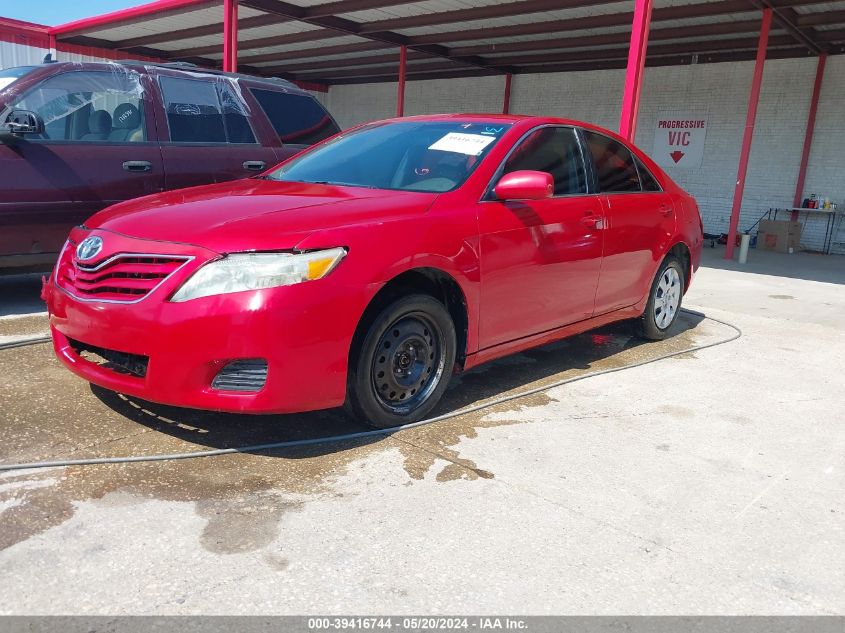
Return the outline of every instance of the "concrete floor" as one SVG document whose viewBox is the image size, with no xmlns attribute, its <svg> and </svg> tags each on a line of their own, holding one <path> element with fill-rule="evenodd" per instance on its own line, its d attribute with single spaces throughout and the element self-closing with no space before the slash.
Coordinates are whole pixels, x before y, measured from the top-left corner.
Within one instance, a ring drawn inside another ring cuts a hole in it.
<svg viewBox="0 0 845 633">
<path fill-rule="evenodd" d="M 741 327 L 745 336 L 733 343 L 561 387 L 505 406 L 369 442 L 264 455 L 240 455 L 178 462 L 56 469 L 0 474 L 0 614 L 385 613 L 844 614 L 845 605 L 845 258 L 802 255 L 787 256 L 753 251 L 746 267 L 719 259 L 720 250 L 708 251 L 685 305 Z M 0 352 L 0 462 L 67 456 L 150 454 L 335 433 L 357 428 L 335 412 L 270 418 L 213 415 L 133 402 L 90 387 L 58 366 L 47 345 Z M 641 344 L 620 325 L 492 364 L 456 380 L 441 410 L 448 411 L 493 396 L 726 338 L 732 331 L 711 321 L 686 316 L 676 337 L 660 344 Z M 43 315 L 0 320 L 7 337 L 43 331 Z"/>
</svg>

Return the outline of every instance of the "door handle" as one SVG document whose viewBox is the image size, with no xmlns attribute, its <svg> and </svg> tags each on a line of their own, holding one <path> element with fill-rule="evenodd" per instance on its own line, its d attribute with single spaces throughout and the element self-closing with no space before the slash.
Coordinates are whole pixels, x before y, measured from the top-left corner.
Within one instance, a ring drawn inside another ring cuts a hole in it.
<svg viewBox="0 0 845 633">
<path fill-rule="evenodd" d="M 584 226 L 596 229 L 604 229 L 604 221 L 601 216 L 592 214 L 588 214 L 583 216 L 580 220 Z"/>
<path fill-rule="evenodd" d="M 151 171 L 152 167 L 151 162 L 147 161 L 126 161 L 122 163 L 122 167 L 125 171 L 134 172 L 144 172 Z"/>
<path fill-rule="evenodd" d="M 665 216 L 669 216 L 673 211 L 673 205 L 661 204 L 659 208 L 661 214 Z"/>
<path fill-rule="evenodd" d="M 247 170 L 254 171 L 261 171 L 265 169 L 266 163 L 263 161 L 258 160 L 256 161 L 247 161 L 243 162 L 243 168 Z"/>
</svg>

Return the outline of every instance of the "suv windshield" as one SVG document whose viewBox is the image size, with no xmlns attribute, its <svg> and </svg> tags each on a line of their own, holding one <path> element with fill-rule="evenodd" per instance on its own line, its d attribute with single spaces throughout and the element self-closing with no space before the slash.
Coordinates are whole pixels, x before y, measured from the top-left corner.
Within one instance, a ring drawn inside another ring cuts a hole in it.
<svg viewBox="0 0 845 633">
<path fill-rule="evenodd" d="M 0 70 L 0 90 L 2 90 L 13 83 L 15 81 L 36 68 L 35 66 L 24 66 L 20 67 L 16 67 L 2 70 Z"/>
<path fill-rule="evenodd" d="M 275 180 L 363 187 L 380 189 L 428 192 L 445 192 L 455 189 L 463 183 L 510 126 L 501 123 L 445 121 L 405 121 L 372 124 L 346 134 L 341 134 L 325 144 L 294 159 L 265 177 Z"/>
</svg>

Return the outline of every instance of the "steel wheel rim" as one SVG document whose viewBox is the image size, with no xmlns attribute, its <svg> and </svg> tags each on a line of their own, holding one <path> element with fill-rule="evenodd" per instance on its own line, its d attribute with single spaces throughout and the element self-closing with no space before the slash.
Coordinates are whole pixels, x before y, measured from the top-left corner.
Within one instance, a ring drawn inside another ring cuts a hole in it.
<svg viewBox="0 0 845 633">
<path fill-rule="evenodd" d="M 411 313 L 396 320 L 384 332 L 377 343 L 371 369 L 371 382 L 377 399 L 382 406 L 392 413 L 400 415 L 410 413 L 429 398 L 439 383 L 445 367 L 444 340 L 442 333 L 427 316 L 421 313 Z"/>
<path fill-rule="evenodd" d="M 663 272 L 657 285 L 654 300 L 654 319 L 657 326 L 661 329 L 666 329 L 672 324 L 679 308 L 681 297 L 681 282 L 679 273 L 674 267 L 670 266 Z"/>
</svg>

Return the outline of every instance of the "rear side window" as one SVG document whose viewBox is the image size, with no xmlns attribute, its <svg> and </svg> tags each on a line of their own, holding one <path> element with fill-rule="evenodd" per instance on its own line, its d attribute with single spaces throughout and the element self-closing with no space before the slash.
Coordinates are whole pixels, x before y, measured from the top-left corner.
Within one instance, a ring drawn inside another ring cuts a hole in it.
<svg viewBox="0 0 845 633">
<path fill-rule="evenodd" d="M 663 190 L 660 185 L 648 169 L 640 159 L 634 156 L 635 161 L 642 185 L 642 190 L 646 192 L 659 192 Z"/>
<path fill-rule="evenodd" d="M 626 147 L 619 142 L 604 135 L 585 130 L 584 132 L 590 153 L 594 164 L 599 191 L 603 193 L 624 192 L 641 192 L 641 186 L 633 155 Z"/>
<path fill-rule="evenodd" d="M 185 143 L 256 143 L 255 137 L 250 127 L 247 114 L 242 103 L 226 80 L 214 81 L 178 78 L 162 76 L 160 82 L 165 105 L 171 141 Z"/>
<path fill-rule="evenodd" d="M 252 93 L 267 116 L 282 143 L 311 145 L 337 133 L 339 129 L 328 114 L 316 100 L 311 96 L 252 88 Z"/>
<path fill-rule="evenodd" d="M 506 161 L 502 175 L 521 170 L 543 171 L 551 174 L 554 180 L 554 195 L 561 195 L 586 193 L 586 178 L 580 149 L 574 129 L 559 127 L 544 127 L 531 132 L 514 150 Z"/>
</svg>

